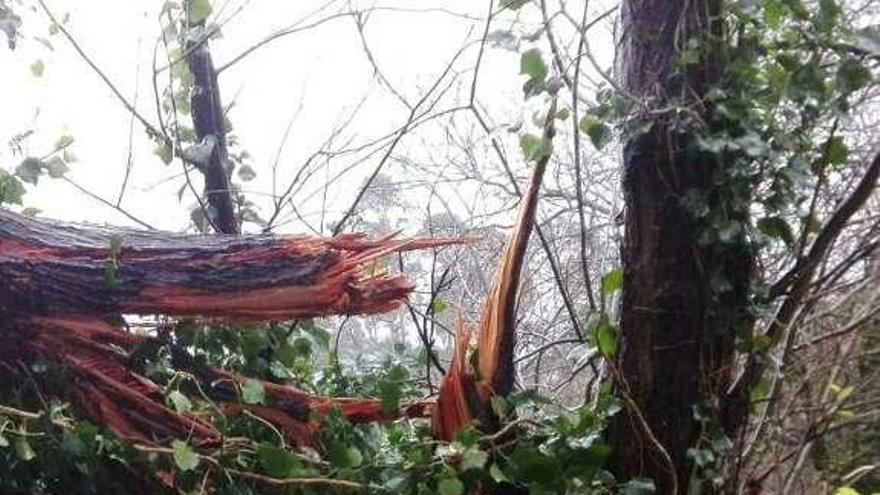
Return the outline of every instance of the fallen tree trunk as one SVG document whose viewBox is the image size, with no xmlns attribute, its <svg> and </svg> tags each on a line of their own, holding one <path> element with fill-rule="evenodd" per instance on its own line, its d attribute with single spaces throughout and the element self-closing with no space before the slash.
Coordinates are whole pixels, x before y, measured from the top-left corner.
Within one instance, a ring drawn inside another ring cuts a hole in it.
<svg viewBox="0 0 880 495">
<path fill-rule="evenodd" d="M 162 443 L 173 438 L 187 438 L 199 445 L 217 444 L 222 437 L 207 418 L 167 407 L 162 388 L 145 377 L 134 361 L 139 348 L 166 344 L 153 337 L 131 333 L 107 321 L 121 314 L 156 314 L 168 316 L 195 316 L 214 320 L 258 322 L 339 314 L 369 314 L 389 311 L 402 304 L 413 285 L 402 275 L 376 270 L 376 261 L 386 254 L 462 242 L 454 239 L 369 240 L 359 234 L 333 237 L 189 235 L 65 224 L 25 217 L 0 209 L 0 333 L 6 342 L 0 349 L 0 359 L 10 362 L 47 358 L 66 366 L 73 376 L 72 395 L 89 417 L 113 431 L 120 438 L 139 443 Z M 199 363 L 184 349 L 172 346 L 172 366 L 197 378 L 200 388 L 229 415 L 246 410 L 276 425 L 294 443 L 307 445 L 325 415 L 333 408 L 353 422 L 382 421 L 404 416 L 427 416 L 430 404 L 416 401 L 393 411 L 383 410 L 380 400 L 367 398 L 350 399 L 314 396 L 294 387 L 264 382 L 265 404 L 239 404 L 239 389 L 247 378 Z"/>
<path fill-rule="evenodd" d="M 0 314 L 55 315 L 87 314 L 94 315 L 138 314 L 189 315 L 236 321 L 267 321 L 335 315 L 374 314 L 398 308 L 413 286 L 403 277 L 369 269 L 371 264 L 386 254 L 461 242 L 447 239 L 369 240 L 357 234 L 327 238 L 259 235 L 253 236 L 191 235 L 79 226 L 28 218 L 0 209 Z"/>
</svg>

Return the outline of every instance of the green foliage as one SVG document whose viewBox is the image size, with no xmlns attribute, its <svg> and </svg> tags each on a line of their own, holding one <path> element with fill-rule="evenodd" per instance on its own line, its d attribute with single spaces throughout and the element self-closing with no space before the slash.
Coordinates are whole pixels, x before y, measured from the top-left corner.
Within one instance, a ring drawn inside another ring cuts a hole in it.
<svg viewBox="0 0 880 495">
<path fill-rule="evenodd" d="M 537 161 L 549 157 L 552 153 L 552 143 L 540 137 L 528 133 L 521 136 L 520 141 L 520 147 L 526 161 Z"/>
<path fill-rule="evenodd" d="M 212 7 L 209 0 L 185 0 L 187 8 L 187 16 L 190 23 L 197 24 L 204 22 L 211 13 L 212 11 Z"/>
<path fill-rule="evenodd" d="M 194 470 L 199 464 L 199 460 L 198 456 L 186 442 L 179 440 L 172 441 L 173 457 L 175 464 L 183 472 Z"/>
<path fill-rule="evenodd" d="M 520 64 L 520 73 L 529 77 L 523 85 L 523 90 L 526 97 L 534 96 L 542 92 L 545 88 L 546 80 L 550 70 L 544 61 L 540 50 L 535 48 L 522 52 Z"/>
<path fill-rule="evenodd" d="M 264 473 L 270 476 L 283 479 L 297 476 L 300 472 L 302 467 L 298 457 L 294 453 L 270 443 L 265 442 L 259 445 L 258 455 L 259 465 Z"/>
</svg>

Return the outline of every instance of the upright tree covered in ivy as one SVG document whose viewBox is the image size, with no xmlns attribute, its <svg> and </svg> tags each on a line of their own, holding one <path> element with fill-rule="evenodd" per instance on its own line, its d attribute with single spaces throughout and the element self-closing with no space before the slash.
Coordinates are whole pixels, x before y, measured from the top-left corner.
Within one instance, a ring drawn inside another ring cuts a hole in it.
<svg viewBox="0 0 880 495">
<path fill-rule="evenodd" d="M 694 64 L 680 63 L 684 47 L 723 43 L 720 0 L 669 2 L 654 0 L 631 0 L 622 2 L 623 46 L 622 84 L 639 119 L 645 120 L 647 130 L 629 136 L 624 146 L 623 183 L 626 205 L 625 236 L 622 254 L 624 275 L 620 355 L 614 368 L 619 389 L 629 405 L 614 423 L 611 432 L 615 472 L 621 477 L 646 476 L 656 479 L 667 493 L 686 489 L 686 453 L 700 435 L 700 425 L 693 412 L 703 399 L 720 396 L 729 384 L 736 328 L 746 317 L 748 278 L 753 261 L 741 228 L 747 214 L 744 202 L 734 206 L 726 192 L 713 187 L 730 171 L 726 157 L 701 151 L 696 142 L 707 126 L 726 125 L 712 122 L 710 105 L 705 102 L 706 92 L 718 82 L 723 63 L 717 50 L 704 50 Z M 695 198 L 712 208 L 728 208 L 729 231 L 709 242 L 699 241 L 705 226 L 694 220 L 685 200 Z M 720 290 L 716 280 L 726 280 L 726 287 Z"/>
</svg>

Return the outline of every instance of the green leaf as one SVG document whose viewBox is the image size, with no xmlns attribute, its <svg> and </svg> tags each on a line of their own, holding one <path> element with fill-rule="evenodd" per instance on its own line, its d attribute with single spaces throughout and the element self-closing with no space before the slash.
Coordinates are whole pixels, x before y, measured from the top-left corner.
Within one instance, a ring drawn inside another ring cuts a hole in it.
<svg viewBox="0 0 880 495">
<path fill-rule="evenodd" d="M 709 449 L 688 448 L 685 455 L 692 460 L 696 466 L 703 467 L 711 465 L 715 460 L 714 453 Z"/>
<path fill-rule="evenodd" d="M 858 491 L 850 487 L 841 487 L 836 489 L 833 493 L 833 495 L 860 495 L 862 494 Z"/>
<path fill-rule="evenodd" d="M 436 296 L 431 302 L 430 308 L 433 314 L 436 315 L 440 314 L 448 308 L 448 304 L 442 299 Z"/>
<path fill-rule="evenodd" d="M 209 0 L 186 0 L 188 20 L 189 24 L 198 24 L 204 22 L 206 18 L 212 13 L 212 7 Z"/>
<path fill-rule="evenodd" d="M 855 59 L 848 58 L 841 63 L 836 77 L 837 77 L 838 86 L 843 92 L 850 93 L 856 91 L 868 85 L 872 80 L 872 75 L 870 70 Z"/>
<path fill-rule="evenodd" d="M 56 141 L 53 148 L 57 151 L 67 147 L 73 144 L 75 140 L 74 136 L 66 135 L 61 135 Z"/>
<path fill-rule="evenodd" d="M 154 147 L 153 153 L 159 157 L 166 166 L 171 163 L 173 159 L 172 149 L 169 142 L 163 139 Z"/>
<path fill-rule="evenodd" d="M 311 342 L 308 338 L 302 337 L 298 337 L 293 342 L 293 350 L 297 356 L 301 356 L 307 358 L 312 355 L 312 346 Z"/>
<path fill-rule="evenodd" d="M 0 204 L 5 203 L 9 203 L 21 205 L 22 201 L 22 197 L 26 192 L 24 187 L 18 179 L 4 170 L 0 169 Z"/>
<path fill-rule="evenodd" d="M 394 411 L 399 407 L 399 403 L 403 396 L 403 389 L 404 381 L 408 378 L 409 374 L 404 367 L 397 365 L 389 369 L 388 373 L 379 382 L 377 386 L 383 412 L 390 413 Z"/>
<path fill-rule="evenodd" d="M 252 180 L 256 177 L 256 173 L 253 168 L 249 165 L 243 165 L 239 167 L 237 172 L 239 179 L 245 182 L 248 182 Z"/>
<path fill-rule="evenodd" d="M 20 460 L 27 462 L 33 460 L 36 456 L 36 454 L 32 447 L 24 436 L 17 436 L 14 440 L 14 449 L 17 456 Z"/>
<path fill-rule="evenodd" d="M 0 434 L 0 448 L 5 448 L 9 446 L 10 444 L 9 440 L 1 433 Z"/>
<path fill-rule="evenodd" d="M 544 89 L 544 85 L 549 71 L 547 66 L 543 59 L 539 49 L 533 48 L 525 52 L 521 55 L 520 74 L 528 75 L 529 79 L 524 83 L 523 90 L 526 97 L 537 95 Z"/>
<path fill-rule="evenodd" d="M 61 157 L 57 156 L 53 156 L 47 160 L 44 164 L 50 178 L 57 179 L 63 177 L 69 170 L 68 166 Z"/>
<path fill-rule="evenodd" d="M 763 9 L 763 20 L 767 26 L 773 28 L 778 27 L 785 13 L 785 5 L 779 0 L 768 0 L 764 2 Z"/>
<path fill-rule="evenodd" d="M 182 471 L 189 471 L 195 469 L 199 463 L 199 459 L 197 455 L 186 442 L 179 440 L 172 441 L 173 459 L 178 468 Z"/>
<path fill-rule="evenodd" d="M 817 21 L 819 28 L 828 31 L 834 28 L 837 24 L 842 12 L 840 7 L 835 0 L 819 0 L 819 11 Z"/>
<path fill-rule="evenodd" d="M 168 396 L 168 400 L 174 408 L 178 413 L 188 412 L 192 410 L 192 404 L 190 400 L 183 394 L 177 390 L 173 390 Z"/>
<path fill-rule="evenodd" d="M 460 480 L 456 477 L 448 477 L 441 480 L 438 484 L 438 491 L 440 495 L 462 495 L 464 492 L 464 486 Z"/>
<path fill-rule="evenodd" d="M 288 478 L 297 475 L 301 469 L 301 464 L 298 458 L 295 454 L 273 444 L 265 442 L 260 444 L 258 451 L 258 456 L 259 464 L 264 472 L 270 476 L 277 478 Z"/>
<path fill-rule="evenodd" d="M 579 123 L 579 129 L 588 136 L 596 149 L 600 150 L 610 141 L 612 136 L 610 127 L 604 123 L 595 115 L 591 113 L 586 113 L 581 119 Z"/>
<path fill-rule="evenodd" d="M 621 268 L 615 268 L 604 275 L 601 279 L 601 290 L 603 294 L 610 295 L 619 290 L 623 284 L 623 272 Z"/>
<path fill-rule="evenodd" d="M 361 465 L 363 461 L 363 457 L 359 449 L 341 441 L 337 441 L 332 444 L 329 451 L 330 460 L 333 465 L 340 468 L 355 468 Z"/>
<path fill-rule="evenodd" d="M 242 387 L 241 396 L 242 394 L 242 401 L 247 404 L 263 404 L 265 397 L 265 390 L 261 382 L 257 380 L 249 378 L 247 379 Z"/>
<path fill-rule="evenodd" d="M 41 59 L 37 59 L 31 63 L 30 68 L 31 74 L 35 77 L 39 78 L 43 76 L 45 67 L 44 63 Z"/>
<path fill-rule="evenodd" d="M 833 136 L 825 143 L 825 157 L 830 165 L 835 165 L 844 164 L 848 158 L 848 149 L 841 136 Z"/>
<path fill-rule="evenodd" d="M 787 246 L 791 246 L 794 242 L 794 237 L 790 227 L 786 221 L 780 217 L 777 216 L 761 218 L 757 223 L 757 228 L 764 234 L 772 238 L 782 240 Z"/>
<path fill-rule="evenodd" d="M 526 161 L 537 161 L 550 156 L 553 150 L 552 145 L 549 141 L 528 133 L 521 136 L 520 141 L 520 147 Z"/>
<path fill-rule="evenodd" d="M 476 447 L 470 447 L 463 452 L 461 458 L 461 470 L 478 469 L 482 469 L 488 460 L 488 454 L 484 451 Z"/>
<path fill-rule="evenodd" d="M 510 481 L 507 477 L 497 464 L 493 463 L 489 469 L 489 473 L 493 480 L 499 483 L 501 482 Z"/>
<path fill-rule="evenodd" d="M 606 357 L 614 357 L 617 351 L 616 332 L 615 328 L 606 317 L 599 324 L 596 331 L 596 340 L 599 351 Z"/>
<path fill-rule="evenodd" d="M 39 176 L 42 174 L 43 162 L 37 158 L 32 157 L 28 157 L 21 162 L 16 168 L 15 173 L 22 181 L 35 185 L 37 184 Z"/>
</svg>

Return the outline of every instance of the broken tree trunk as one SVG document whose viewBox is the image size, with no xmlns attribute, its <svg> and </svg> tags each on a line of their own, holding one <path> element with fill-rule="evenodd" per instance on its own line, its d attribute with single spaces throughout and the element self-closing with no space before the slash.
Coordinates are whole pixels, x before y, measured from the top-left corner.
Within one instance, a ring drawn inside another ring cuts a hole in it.
<svg viewBox="0 0 880 495">
<path fill-rule="evenodd" d="M 521 198 L 517 220 L 504 248 L 489 293 L 485 299 L 477 332 L 477 369 L 468 366 L 467 349 L 472 333 L 465 326 L 458 331 L 452 362 L 441 382 L 436 409 L 432 416 L 434 433 L 439 439 L 450 441 L 463 428 L 476 420 L 483 430 L 491 430 L 498 426 L 491 413 L 490 401 L 493 396 L 504 397 L 512 391 L 514 382 L 514 355 L 517 293 L 529 238 L 534 225 L 540 188 L 551 154 L 547 154 L 536 161 L 527 190 Z M 554 130 L 553 122 L 556 117 L 556 100 L 554 99 L 546 117 L 543 138 L 547 143 L 553 142 Z"/>
<path fill-rule="evenodd" d="M 398 240 L 391 238 L 369 240 L 359 234 L 325 238 L 298 236 L 211 236 L 163 233 L 70 225 L 29 218 L 0 209 L 0 314 L 57 315 L 86 314 L 96 315 L 137 314 L 159 314 L 171 316 L 196 316 L 238 321 L 266 321 L 336 315 L 371 314 L 386 312 L 398 307 L 413 287 L 402 275 L 369 272 L 370 264 L 386 254 L 454 243 L 450 240 Z"/>
<path fill-rule="evenodd" d="M 0 209 L 0 332 L 7 343 L 0 350 L 0 358 L 12 361 L 40 356 L 62 362 L 73 373 L 75 394 L 86 414 L 127 440 L 150 443 L 186 437 L 200 444 L 216 443 L 221 437 L 208 420 L 166 407 L 161 388 L 143 376 L 136 364 L 136 354 L 146 346 L 169 344 L 152 337 L 130 333 L 107 321 L 120 314 L 156 314 L 168 316 L 194 316 L 218 321 L 259 322 L 340 314 L 370 314 L 388 311 L 400 306 L 412 287 L 405 277 L 376 271 L 374 263 L 385 254 L 458 243 L 450 239 L 370 240 L 355 234 L 327 239 L 301 236 L 204 236 L 73 225 L 25 217 Z M 267 398 L 265 405 L 245 405 L 238 403 L 238 389 L 246 379 L 224 370 L 213 369 L 195 361 L 186 350 L 172 346 L 172 365 L 197 377 L 200 389 L 231 414 L 246 409 L 276 425 L 298 444 L 307 444 L 322 415 L 336 407 L 353 422 L 385 420 L 404 415 L 425 416 L 429 407 L 423 402 L 408 403 L 396 411 L 384 411 L 376 399 L 344 399 L 313 396 L 292 387 L 263 382 Z"/>
</svg>

